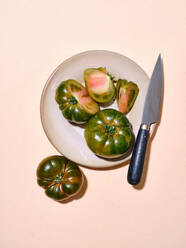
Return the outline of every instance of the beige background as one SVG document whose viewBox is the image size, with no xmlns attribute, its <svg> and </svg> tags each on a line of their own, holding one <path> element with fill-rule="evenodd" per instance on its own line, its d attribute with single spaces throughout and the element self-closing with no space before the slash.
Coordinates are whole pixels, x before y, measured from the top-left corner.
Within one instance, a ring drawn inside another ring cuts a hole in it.
<svg viewBox="0 0 186 248">
<path fill-rule="evenodd" d="M 1 91 L 0 104 L 1 112 L 0 119 L 1 181 L 0 194 L 1 198 L 0 211 L 0 248 L 69 247 L 92 248 L 96 247 L 113 248 L 134 247 L 143 248 L 155 247 L 164 248 L 186 247 L 186 157 L 185 153 L 186 143 L 186 106 L 185 102 L 186 96 L 186 18 L 185 13 L 186 1 L 174 1 L 146 0 L 142 1 L 122 0 L 95 1 L 34 0 L 30 1 L 26 0 L 0 0 L 0 81 Z M 42 189 L 37 185 L 35 176 L 37 165 L 44 157 L 57 153 L 47 139 L 41 126 L 39 110 L 41 92 L 47 79 L 56 66 L 65 59 L 75 54 L 90 49 L 103 49 L 118 52 L 129 57 L 139 64 L 150 77 L 158 52 L 162 53 L 164 59 L 165 87 L 163 111 L 160 125 L 151 145 L 148 167 L 144 185 L 139 189 L 135 189 L 127 183 L 126 178 L 128 166 L 124 166 L 116 169 L 99 171 L 82 168 L 87 178 L 88 186 L 82 197 L 66 204 L 59 204 L 46 197 Z"/>
</svg>

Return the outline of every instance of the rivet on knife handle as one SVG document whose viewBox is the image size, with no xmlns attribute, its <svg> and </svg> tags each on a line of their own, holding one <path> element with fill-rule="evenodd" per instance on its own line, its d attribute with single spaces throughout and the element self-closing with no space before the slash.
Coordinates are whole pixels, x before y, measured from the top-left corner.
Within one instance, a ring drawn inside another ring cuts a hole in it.
<svg viewBox="0 0 186 248">
<path fill-rule="evenodd" d="M 128 173 L 128 182 L 133 185 L 137 185 L 140 181 L 142 175 L 145 158 L 146 150 L 150 132 L 150 125 L 142 124 L 141 124 L 137 137 L 133 151 L 132 157 L 130 163 Z"/>
</svg>

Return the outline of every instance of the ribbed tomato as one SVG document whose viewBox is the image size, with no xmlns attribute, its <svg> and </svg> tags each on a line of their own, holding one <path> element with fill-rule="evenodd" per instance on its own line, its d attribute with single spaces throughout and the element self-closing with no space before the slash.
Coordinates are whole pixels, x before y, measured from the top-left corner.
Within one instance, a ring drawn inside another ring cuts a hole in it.
<svg viewBox="0 0 186 248">
<path fill-rule="evenodd" d="M 68 120 L 75 123 L 83 123 L 87 122 L 87 120 L 97 112 L 99 111 L 99 107 L 97 103 L 89 96 L 88 92 L 84 86 L 75 80 L 69 79 L 70 80 L 63 81 L 59 86 L 56 91 L 56 100 L 59 105 L 64 117 Z"/>
<path fill-rule="evenodd" d="M 105 158 L 116 158 L 121 156 L 127 153 L 132 146 L 133 142 L 133 138 L 134 138 L 131 126 L 127 118 L 120 112 L 114 109 L 105 109 L 98 112 L 90 119 L 86 125 L 85 130 L 85 138 L 88 146 L 95 154 Z"/>
<path fill-rule="evenodd" d="M 41 161 L 37 169 L 37 181 L 40 186 L 44 188 L 47 195 L 55 200 L 60 201 L 65 199 L 75 194 L 80 188 L 83 182 L 83 178 L 82 173 L 77 164 L 73 162 L 62 156 L 50 156 Z"/>
</svg>

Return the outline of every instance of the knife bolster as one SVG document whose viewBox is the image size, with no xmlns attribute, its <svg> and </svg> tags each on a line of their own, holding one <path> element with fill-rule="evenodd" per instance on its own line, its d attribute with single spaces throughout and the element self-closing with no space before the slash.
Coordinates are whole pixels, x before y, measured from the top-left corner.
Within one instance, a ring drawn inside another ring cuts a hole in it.
<svg viewBox="0 0 186 248">
<path fill-rule="evenodd" d="M 140 127 L 140 129 L 141 129 L 145 130 L 150 131 L 150 126 L 151 125 L 147 124 L 142 123 Z"/>
</svg>

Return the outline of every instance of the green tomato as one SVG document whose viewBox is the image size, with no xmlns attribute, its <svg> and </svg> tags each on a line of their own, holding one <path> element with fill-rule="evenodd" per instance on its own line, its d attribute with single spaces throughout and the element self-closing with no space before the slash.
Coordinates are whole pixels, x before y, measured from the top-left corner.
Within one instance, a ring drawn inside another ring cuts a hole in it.
<svg viewBox="0 0 186 248">
<path fill-rule="evenodd" d="M 119 79 L 117 82 L 116 87 L 116 97 L 119 110 L 121 112 L 124 114 L 126 114 L 130 111 L 134 104 L 139 92 L 139 89 L 137 85 L 133 82 L 129 82 L 126 80 Z"/>
<path fill-rule="evenodd" d="M 62 156 L 50 156 L 41 161 L 37 169 L 37 181 L 39 185 L 45 189 L 45 193 L 50 197 L 57 201 L 60 201 L 65 199 L 75 194 L 80 188 L 82 184 L 83 180 L 83 178 L 82 173 L 77 165 L 73 162 L 69 160 Z"/>
<path fill-rule="evenodd" d="M 89 68 L 84 71 L 84 80 L 86 85 L 87 91 L 88 89 L 89 94 L 96 102 L 101 103 L 106 103 L 111 101 L 115 94 L 115 90 L 114 83 L 113 84 L 112 76 L 107 72 L 105 68 L 99 67 L 101 68 Z"/>
<path fill-rule="evenodd" d="M 85 130 L 85 138 L 88 146 L 95 154 L 105 158 L 116 158 L 126 154 L 132 146 L 134 137 L 131 126 L 127 118 L 120 112 L 114 109 L 105 109 L 95 114 L 91 119 L 90 119 L 86 125 Z"/>
<path fill-rule="evenodd" d="M 88 92 L 85 87 L 75 80 L 70 79 L 62 82 L 59 86 L 56 91 L 56 98 L 55 96 L 56 101 L 59 105 L 59 107 L 62 112 L 64 117 L 68 120 L 75 123 L 79 123 L 79 124 L 87 122 L 89 118 L 93 116 L 95 113 L 99 111 L 99 107 L 97 103 L 88 95 Z"/>
</svg>

